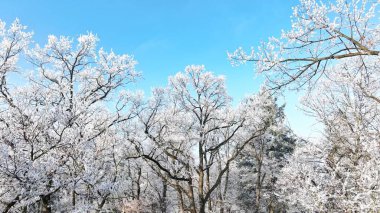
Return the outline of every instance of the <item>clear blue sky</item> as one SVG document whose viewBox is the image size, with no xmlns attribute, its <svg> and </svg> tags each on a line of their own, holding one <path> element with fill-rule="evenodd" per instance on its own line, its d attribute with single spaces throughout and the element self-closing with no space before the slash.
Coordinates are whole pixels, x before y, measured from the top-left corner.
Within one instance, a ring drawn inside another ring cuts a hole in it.
<svg viewBox="0 0 380 213">
<path fill-rule="evenodd" d="M 174 74 L 190 64 L 204 64 L 208 70 L 225 75 L 227 79 L 227 89 L 236 102 L 249 93 L 257 91 L 262 81 L 260 78 L 255 77 L 252 64 L 236 67 L 232 67 L 227 59 L 226 51 L 233 51 L 240 46 L 247 48 L 258 46 L 260 41 L 264 41 L 270 36 L 279 36 L 282 29 L 288 29 L 290 25 L 291 7 L 297 4 L 298 0 L 155 0 L 67 0 L 32 0 L 0 0 L 0 19 L 9 23 L 18 18 L 34 32 L 34 40 L 41 44 L 45 43 L 49 34 L 75 36 L 88 32 L 96 33 L 100 39 L 100 45 L 107 49 L 112 49 L 117 53 L 125 53 L 132 54 L 139 63 L 138 70 L 143 72 L 143 79 L 135 84 L 133 88 L 139 88 L 149 92 L 152 87 L 166 85 L 168 76 Z M 299 134 L 303 136 L 309 136 L 313 120 L 304 116 L 296 107 L 298 95 L 292 92 L 286 95 L 287 106 L 286 111 L 291 127 Z"/>
</svg>

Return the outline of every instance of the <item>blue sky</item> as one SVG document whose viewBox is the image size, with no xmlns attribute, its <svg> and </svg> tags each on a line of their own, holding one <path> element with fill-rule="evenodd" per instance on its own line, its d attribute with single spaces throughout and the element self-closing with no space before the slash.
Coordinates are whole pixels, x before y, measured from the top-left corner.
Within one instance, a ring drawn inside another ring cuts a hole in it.
<svg viewBox="0 0 380 213">
<path fill-rule="evenodd" d="M 233 51 L 240 46 L 247 48 L 258 46 L 261 41 L 265 41 L 269 36 L 279 36 L 282 29 L 288 29 L 290 25 L 291 7 L 297 4 L 298 0 L 171 0 L 101 0 L 63 0 L 59 1 L 37 0 L 0 0 L 0 19 L 9 23 L 18 18 L 34 32 L 34 41 L 44 45 L 49 34 L 70 36 L 74 37 L 87 32 L 94 32 L 100 39 L 100 45 L 107 49 L 112 49 L 117 53 L 125 53 L 132 54 L 139 63 L 137 69 L 143 73 L 143 79 L 139 80 L 133 87 L 143 89 L 148 92 L 152 87 L 166 85 L 168 76 L 184 69 L 187 64 L 204 64 L 208 70 L 225 75 L 227 79 L 227 88 L 236 103 L 247 94 L 257 91 L 263 80 L 254 74 L 253 65 L 249 64 L 237 67 L 232 67 L 227 59 L 226 51 Z M 286 111 L 290 125 L 299 135 L 306 137 L 312 134 L 313 119 L 307 117 L 296 109 L 299 94 L 288 92 L 285 97 L 287 104 Z"/>
</svg>

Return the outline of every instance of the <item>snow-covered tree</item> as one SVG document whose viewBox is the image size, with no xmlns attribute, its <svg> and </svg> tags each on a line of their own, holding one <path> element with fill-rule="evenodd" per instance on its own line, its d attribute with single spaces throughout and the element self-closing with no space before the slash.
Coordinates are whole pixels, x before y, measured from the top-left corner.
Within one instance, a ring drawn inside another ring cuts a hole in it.
<svg viewBox="0 0 380 213">
<path fill-rule="evenodd" d="M 135 141 L 136 148 L 158 174 L 172 187 L 176 190 L 180 211 L 198 212 L 213 211 L 218 205 L 223 208 L 215 192 L 222 187 L 224 181 L 228 181 L 227 174 L 231 165 L 247 144 L 263 134 L 275 116 L 275 106 L 274 101 L 267 92 L 263 92 L 258 95 L 252 96 L 235 109 L 231 108 L 231 99 L 227 94 L 224 84 L 224 78 L 220 76 L 215 76 L 210 72 L 206 71 L 204 66 L 187 66 L 184 72 L 177 73 L 174 77 L 170 77 L 168 88 L 157 89 L 153 90 L 153 96 L 143 107 L 139 113 L 139 117 L 145 137 Z"/>
<path fill-rule="evenodd" d="M 360 58 L 364 56 L 378 58 L 380 53 L 380 25 L 378 21 L 379 17 L 379 1 L 359 0 L 334 0 L 330 1 L 306 0 L 300 0 L 300 4 L 293 8 L 292 24 L 290 30 L 283 31 L 280 38 L 272 37 L 256 51 L 252 49 L 252 53 L 246 53 L 242 48 L 238 48 L 235 52 L 227 54 L 233 63 L 244 63 L 248 61 L 255 61 L 257 71 L 264 74 L 270 82 L 272 88 L 281 88 L 290 84 L 292 88 L 297 88 L 306 84 L 316 82 L 314 81 L 324 76 L 326 69 L 333 65 L 339 60 L 347 58 Z"/>
<path fill-rule="evenodd" d="M 98 50 L 96 46 L 98 39 L 91 33 L 79 36 L 76 41 L 68 37 L 49 36 L 48 43 L 43 47 L 37 46 L 28 50 L 28 42 L 32 35 L 23 30 L 27 29 L 16 21 L 7 29 L 4 23 L 0 22 L 0 72 L 1 76 L 0 93 L 0 144 L 1 148 L 0 173 L 0 199 L 3 211 L 34 211 L 49 212 L 60 209 L 84 211 L 87 209 L 100 210 L 109 197 L 116 193 L 115 184 L 120 175 L 119 164 L 124 155 L 121 135 L 117 131 L 118 124 L 128 120 L 134 116 L 128 107 L 132 101 L 130 96 L 116 94 L 124 85 L 134 80 L 139 75 L 134 68 L 136 62 L 129 55 L 117 55 L 112 52 L 108 53 L 102 49 Z M 17 60 L 22 52 L 35 69 L 30 75 L 17 69 Z M 27 76 L 23 85 L 13 86 L 9 82 L 9 77 L 13 71 L 19 71 Z M 78 200 L 82 201 L 86 195 L 89 200 L 78 207 Z M 70 194 L 70 205 L 65 205 L 66 194 Z M 83 190 L 91 191 L 92 194 L 84 195 Z"/>
<path fill-rule="evenodd" d="M 304 101 L 305 108 L 320 121 L 325 127 L 323 138 L 317 144 L 307 144 L 297 149 L 288 166 L 284 169 L 282 182 L 284 198 L 293 206 L 313 211 L 317 210 L 336 211 L 340 210 L 349 211 L 379 211 L 379 203 L 380 199 L 379 192 L 379 145 L 378 141 L 380 130 L 380 106 L 374 97 L 378 97 L 380 93 L 379 86 L 380 62 L 377 58 L 369 57 L 361 57 L 342 61 L 334 67 L 326 71 L 329 78 L 321 81 L 316 90 L 310 93 Z"/>
<path fill-rule="evenodd" d="M 238 187 L 234 186 L 236 200 L 233 201 L 239 205 L 241 209 L 248 209 L 254 207 L 254 212 L 281 212 L 284 205 L 278 202 L 275 185 L 276 181 L 280 178 L 279 176 L 281 169 L 286 163 L 289 156 L 292 152 L 297 139 L 290 129 L 285 123 L 284 106 L 276 106 L 276 118 L 264 134 L 248 144 L 241 154 L 236 163 L 236 171 L 234 171 L 238 177 Z"/>
<path fill-rule="evenodd" d="M 277 184 L 283 190 L 280 194 L 284 201 L 288 203 L 291 211 L 379 211 L 378 180 L 378 152 L 380 92 L 379 79 L 380 48 L 379 1 L 355 0 L 335 0 L 328 2 L 313 0 L 300 0 L 300 4 L 293 8 L 292 26 L 290 30 L 283 31 L 280 38 L 270 38 L 269 42 L 263 44 L 259 49 L 248 54 L 241 48 L 228 55 L 233 63 L 255 62 L 257 71 L 265 75 L 274 89 L 280 89 L 286 86 L 293 88 L 301 88 L 305 85 L 309 86 L 303 102 L 306 111 L 317 118 L 324 126 L 323 136 L 317 141 L 299 145 L 289 163 L 282 171 L 282 176 Z"/>
</svg>

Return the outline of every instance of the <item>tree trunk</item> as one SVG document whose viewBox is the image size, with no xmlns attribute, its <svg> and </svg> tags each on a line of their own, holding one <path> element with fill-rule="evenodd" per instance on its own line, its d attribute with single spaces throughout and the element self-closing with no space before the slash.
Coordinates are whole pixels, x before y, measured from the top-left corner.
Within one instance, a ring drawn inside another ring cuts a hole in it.
<svg viewBox="0 0 380 213">
<path fill-rule="evenodd" d="M 203 186 L 204 188 L 204 167 L 203 160 L 204 162 L 203 155 L 203 151 L 202 142 L 199 142 L 199 160 L 198 173 L 199 179 L 198 188 L 198 192 L 199 204 L 201 205 L 203 201 L 204 195 Z"/>
<path fill-rule="evenodd" d="M 42 196 L 41 199 L 41 213 L 50 213 L 52 212 L 50 204 L 50 194 L 48 195 Z"/>
<path fill-rule="evenodd" d="M 75 185 L 74 186 L 74 190 L 72 192 L 72 204 L 74 208 L 76 204 L 76 198 Z"/>
<path fill-rule="evenodd" d="M 163 183 L 163 188 L 162 197 L 160 205 L 161 207 L 161 211 L 162 213 L 166 213 L 167 211 L 167 184 L 164 180 Z"/>
<path fill-rule="evenodd" d="M 218 195 L 221 207 L 220 205 L 220 213 L 224 213 L 224 209 L 223 202 L 222 203 L 223 197 L 222 196 L 221 189 L 219 193 L 218 194 L 220 195 Z"/>
<path fill-rule="evenodd" d="M 197 212 L 196 210 L 196 206 L 195 202 L 194 193 L 192 181 L 192 180 L 191 178 L 189 182 L 188 182 L 190 193 L 191 210 L 191 213 L 195 213 Z"/>
<path fill-rule="evenodd" d="M 176 183 L 176 189 L 178 198 L 180 202 L 177 204 L 179 205 L 180 213 L 184 213 L 185 209 L 184 207 L 184 203 L 182 193 L 180 188 L 179 185 L 178 180 Z"/>
<path fill-rule="evenodd" d="M 200 213 L 204 213 L 205 212 L 205 208 L 204 191 L 204 163 L 203 154 L 204 156 L 203 150 L 203 146 L 202 141 L 199 141 L 198 148 L 199 159 L 198 174 L 199 178 L 198 187 L 198 197 L 199 201 L 198 201 L 200 208 Z M 203 134 L 200 134 L 200 135 L 203 141 Z M 195 205 L 194 206 L 195 208 Z"/>
<path fill-rule="evenodd" d="M 205 213 L 206 202 L 204 202 L 200 201 L 200 206 L 199 213 Z"/>
<path fill-rule="evenodd" d="M 108 196 L 110 194 L 106 195 L 107 196 L 103 197 L 101 203 L 99 203 L 97 209 L 96 208 L 96 213 L 99 213 L 105 204 Z"/>
<path fill-rule="evenodd" d="M 258 213 L 260 208 L 261 189 L 262 188 L 261 179 L 261 171 L 262 163 L 263 162 L 259 161 L 257 167 L 258 172 L 257 173 L 256 183 L 255 198 L 255 212 Z"/>
<path fill-rule="evenodd" d="M 223 200 L 222 188 L 220 185 L 219 189 L 218 198 L 219 196 L 220 208 L 220 213 L 224 213 L 224 208 L 223 203 L 224 205 Z M 218 167 L 219 173 L 222 169 L 222 167 L 221 162 L 222 161 L 218 160 Z"/>
<path fill-rule="evenodd" d="M 140 168 L 138 169 L 138 173 L 137 184 L 136 182 L 137 186 L 137 200 L 140 200 L 141 189 L 140 182 L 142 173 L 142 169 Z"/>
</svg>

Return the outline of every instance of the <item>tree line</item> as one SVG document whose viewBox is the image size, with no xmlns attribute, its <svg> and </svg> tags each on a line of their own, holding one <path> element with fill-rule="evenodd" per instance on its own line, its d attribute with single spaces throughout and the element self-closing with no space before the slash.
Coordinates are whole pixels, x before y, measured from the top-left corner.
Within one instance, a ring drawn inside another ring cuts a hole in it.
<svg viewBox="0 0 380 213">
<path fill-rule="evenodd" d="M 9 27 L 0 21 L 0 210 L 4 212 L 198 212 L 231 212 L 242 210 L 249 212 L 275 212 L 376 211 L 380 209 L 379 177 L 380 95 L 380 59 L 379 55 L 380 33 L 378 2 L 362 0 L 337 0 L 327 3 L 310 0 L 301 0 L 299 5 L 293 8 L 292 27 L 278 38 L 272 38 L 256 51 L 247 54 L 241 47 L 228 55 L 233 65 L 249 62 L 255 63 L 255 70 L 268 79 L 256 94 L 251 94 L 234 106 L 225 86 L 225 78 L 209 71 L 202 65 L 189 65 L 182 71 L 169 78 L 167 86 L 154 88 L 149 96 L 128 89 L 129 84 L 139 80 L 141 74 L 135 70 L 136 61 L 130 54 L 119 55 L 98 47 L 98 38 L 89 32 L 76 38 L 50 35 L 45 45 L 32 44 L 32 33 L 16 19 Z M 323 126 L 321 137 L 315 140 L 298 138 L 287 125 L 283 104 L 279 105 L 276 97 L 287 89 L 305 90 L 306 94 L 301 103 L 305 111 L 316 118 Z M 23 75 L 23 80 L 13 80 L 14 73 Z M 30 64 L 31 69 L 21 68 L 22 63 Z"/>
</svg>

